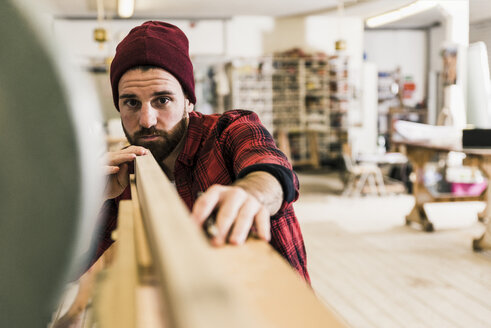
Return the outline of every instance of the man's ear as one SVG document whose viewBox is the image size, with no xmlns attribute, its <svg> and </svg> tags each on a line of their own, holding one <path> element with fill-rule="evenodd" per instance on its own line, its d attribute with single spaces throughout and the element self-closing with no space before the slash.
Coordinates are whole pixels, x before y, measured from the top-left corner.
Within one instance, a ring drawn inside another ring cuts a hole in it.
<svg viewBox="0 0 491 328">
<path fill-rule="evenodd" d="M 189 113 L 193 111 L 194 109 L 194 104 L 190 102 L 188 98 L 185 98 L 185 109 L 187 113 Z"/>
</svg>

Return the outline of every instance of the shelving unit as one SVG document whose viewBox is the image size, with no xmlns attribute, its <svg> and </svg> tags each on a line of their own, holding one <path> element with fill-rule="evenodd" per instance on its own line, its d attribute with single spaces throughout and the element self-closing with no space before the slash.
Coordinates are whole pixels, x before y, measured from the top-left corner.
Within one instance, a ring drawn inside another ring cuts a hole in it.
<svg viewBox="0 0 491 328">
<path fill-rule="evenodd" d="M 236 109 L 244 109 L 251 110 L 257 113 L 263 125 L 273 134 L 273 86 L 272 63 L 270 58 L 259 58 L 257 59 L 245 59 L 232 63 L 231 67 L 232 81 L 232 106 Z"/>
<path fill-rule="evenodd" d="M 328 68 L 327 60 L 323 58 L 306 57 L 302 58 L 274 56 L 273 101 L 273 108 L 274 128 L 277 135 L 280 133 L 287 134 L 291 159 L 295 165 L 310 165 L 316 167 L 320 166 L 320 161 L 327 157 L 328 149 L 321 144 L 327 134 L 329 125 Z"/>
<path fill-rule="evenodd" d="M 329 58 L 329 92 L 330 96 L 329 129 L 329 144 L 328 142 L 329 156 L 332 159 L 342 157 L 342 146 L 348 142 L 348 112 L 350 107 L 352 88 L 349 79 L 349 57 L 340 53 Z"/>
<path fill-rule="evenodd" d="M 342 145 L 348 141 L 348 124 L 347 115 L 350 104 L 350 95 L 351 89 L 348 78 L 348 58 L 343 56 L 307 56 L 295 57 L 280 55 L 274 55 L 257 59 L 237 61 L 233 64 L 232 77 L 233 85 L 232 90 L 233 108 L 240 108 L 254 110 L 270 131 L 284 148 L 285 152 L 289 153 L 294 165 L 311 165 L 317 167 L 320 163 L 335 159 L 341 156 Z"/>
<path fill-rule="evenodd" d="M 273 64 L 274 69 L 273 78 L 273 104 L 272 108 L 273 116 L 274 132 L 283 131 L 287 132 L 300 130 L 301 131 L 306 128 L 305 94 L 305 68 L 304 61 L 301 59 L 278 57 L 273 57 Z"/>
</svg>

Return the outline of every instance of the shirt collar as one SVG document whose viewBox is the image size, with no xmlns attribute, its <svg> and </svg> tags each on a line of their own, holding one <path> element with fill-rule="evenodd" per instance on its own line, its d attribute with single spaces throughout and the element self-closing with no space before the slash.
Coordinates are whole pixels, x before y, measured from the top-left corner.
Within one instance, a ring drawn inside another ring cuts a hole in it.
<svg viewBox="0 0 491 328">
<path fill-rule="evenodd" d="M 185 165 L 189 166 L 193 165 L 195 156 L 196 155 L 202 140 L 203 134 L 203 127 L 201 123 L 203 115 L 200 113 L 194 111 L 189 114 L 189 122 L 188 127 L 185 138 L 186 138 L 185 144 L 182 150 L 177 159 L 180 162 Z"/>
</svg>

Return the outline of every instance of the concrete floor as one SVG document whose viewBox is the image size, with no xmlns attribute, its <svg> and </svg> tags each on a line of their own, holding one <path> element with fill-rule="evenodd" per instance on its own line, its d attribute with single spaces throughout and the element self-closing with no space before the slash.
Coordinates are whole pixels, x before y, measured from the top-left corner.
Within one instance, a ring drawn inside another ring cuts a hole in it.
<svg viewBox="0 0 491 328">
<path fill-rule="evenodd" d="M 485 227 L 477 221 L 477 214 L 485 205 L 480 202 L 469 202 L 430 204 L 425 208 L 436 230 L 432 233 L 421 232 L 418 227 L 405 227 L 405 215 L 409 213 L 414 203 L 412 196 L 401 194 L 381 197 L 371 196 L 352 198 L 339 196 L 344 187 L 337 173 L 301 173 L 299 175 L 301 186 L 301 195 L 295 206 L 305 239 L 312 285 L 319 298 L 337 313 L 351 327 L 491 327 L 491 252 L 474 253 L 471 248 L 472 239 L 483 233 Z"/>
</svg>

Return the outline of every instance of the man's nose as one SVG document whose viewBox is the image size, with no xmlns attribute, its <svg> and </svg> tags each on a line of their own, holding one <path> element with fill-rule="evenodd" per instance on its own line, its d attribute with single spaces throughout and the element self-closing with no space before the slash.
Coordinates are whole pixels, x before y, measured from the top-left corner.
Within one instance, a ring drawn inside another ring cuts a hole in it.
<svg viewBox="0 0 491 328">
<path fill-rule="evenodd" d="M 140 126 L 145 128 L 149 128 L 156 125 L 157 121 L 157 111 L 149 104 L 143 104 L 141 109 L 140 122 L 139 121 Z"/>
</svg>

